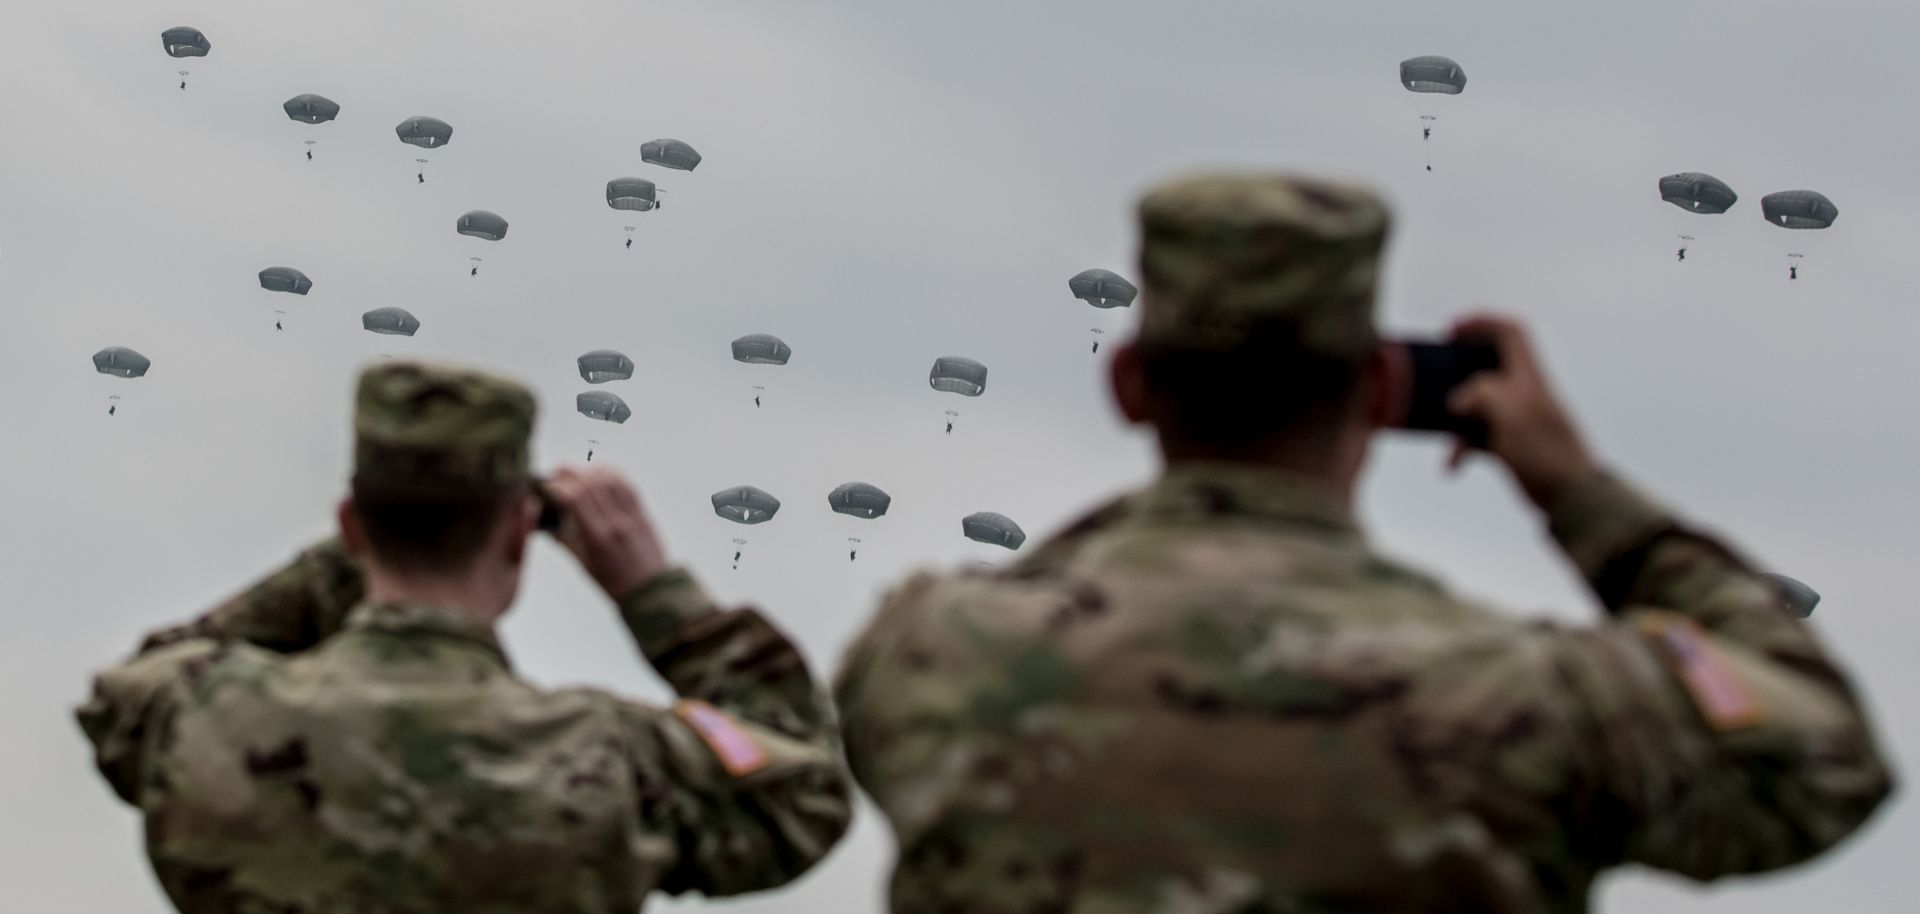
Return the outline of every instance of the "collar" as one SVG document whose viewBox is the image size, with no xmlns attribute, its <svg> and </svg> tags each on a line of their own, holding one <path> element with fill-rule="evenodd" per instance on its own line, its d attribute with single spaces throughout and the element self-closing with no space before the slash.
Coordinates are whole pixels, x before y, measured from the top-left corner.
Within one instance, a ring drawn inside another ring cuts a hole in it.
<svg viewBox="0 0 1920 914">
<path fill-rule="evenodd" d="M 408 638 L 441 639 L 459 642 L 480 650 L 499 662 L 504 668 L 512 669 L 493 625 L 472 619 L 471 615 L 460 609 L 419 604 L 364 602 L 350 611 L 344 629 L 353 632 L 369 632 Z"/>
<path fill-rule="evenodd" d="M 1323 528 L 1329 531 L 1359 536 L 1359 529 L 1353 514 L 1325 484 L 1290 471 L 1246 464 L 1195 460 L 1170 467 L 1158 480 L 1132 498 L 1131 514 L 1161 518 L 1192 518 L 1230 516 Z"/>
</svg>

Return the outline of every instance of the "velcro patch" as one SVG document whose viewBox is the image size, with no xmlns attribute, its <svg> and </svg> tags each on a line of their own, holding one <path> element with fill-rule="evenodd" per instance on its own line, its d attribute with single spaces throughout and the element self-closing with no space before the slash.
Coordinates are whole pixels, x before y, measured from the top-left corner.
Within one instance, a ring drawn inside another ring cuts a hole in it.
<svg viewBox="0 0 1920 914">
<path fill-rule="evenodd" d="M 1642 618 L 1640 628 L 1659 645 L 1709 726 L 1718 731 L 1728 731 L 1756 725 L 1764 721 L 1767 709 L 1761 699 L 1733 667 L 1726 657 L 1693 620 L 1671 616 L 1649 615 Z"/>
<path fill-rule="evenodd" d="M 766 767 L 769 761 L 766 750 L 732 717 L 704 702 L 696 701 L 681 701 L 675 707 L 675 714 L 698 734 L 715 754 L 730 775 L 739 778 Z"/>
</svg>

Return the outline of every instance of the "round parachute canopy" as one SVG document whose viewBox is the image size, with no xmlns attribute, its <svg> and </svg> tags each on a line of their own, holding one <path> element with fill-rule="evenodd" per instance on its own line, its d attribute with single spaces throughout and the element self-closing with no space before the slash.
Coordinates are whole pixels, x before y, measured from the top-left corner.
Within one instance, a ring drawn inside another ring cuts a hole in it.
<svg viewBox="0 0 1920 914">
<path fill-rule="evenodd" d="M 1137 287 L 1114 272 L 1102 269 L 1090 269 L 1075 275 L 1069 281 L 1069 286 L 1074 296 L 1097 308 L 1105 309 L 1131 306 L 1137 294 Z"/>
<path fill-rule="evenodd" d="M 701 155 L 685 142 L 677 139 L 663 138 L 643 144 L 641 148 L 642 158 L 644 162 L 678 170 L 693 171 L 701 160 Z"/>
<path fill-rule="evenodd" d="M 299 270 L 287 267 L 271 267 L 261 271 L 258 275 L 261 287 L 270 291 L 283 292 L 305 295 L 311 290 L 313 283 L 306 275 Z"/>
<path fill-rule="evenodd" d="M 1449 58 L 1441 56 L 1422 56 L 1409 59 L 1400 63 L 1400 82 L 1411 92 L 1456 95 L 1464 91 L 1467 81 L 1466 75 L 1458 63 Z"/>
<path fill-rule="evenodd" d="M 1789 229 L 1826 229 L 1839 217 L 1837 207 L 1826 197 L 1818 192 L 1807 190 L 1793 190 L 1770 194 L 1762 198 L 1761 203 L 1764 217 L 1769 223 Z"/>
<path fill-rule="evenodd" d="M 578 394 L 576 398 L 576 407 L 578 412 L 590 418 L 620 424 L 631 418 L 632 412 L 626 403 L 618 396 L 606 391 L 590 391 Z"/>
<path fill-rule="evenodd" d="M 362 319 L 364 329 L 375 333 L 391 335 L 413 336 L 420 327 L 420 321 L 411 313 L 398 307 L 384 307 L 365 312 Z"/>
<path fill-rule="evenodd" d="M 987 376 L 987 367 L 974 360 L 958 357 L 942 357 L 935 360 L 930 373 L 930 385 L 933 389 L 973 397 L 979 396 L 984 392 Z"/>
<path fill-rule="evenodd" d="M 1764 575 L 1775 587 L 1783 598 L 1785 607 L 1796 616 L 1802 618 L 1808 618 L 1820 600 L 1820 595 L 1810 587 L 1802 582 L 1784 575 L 1768 573 Z"/>
<path fill-rule="evenodd" d="M 436 148 L 449 144 L 453 128 L 445 122 L 432 117 L 416 116 L 400 122 L 396 127 L 396 133 L 401 142 L 425 148 Z"/>
<path fill-rule="evenodd" d="M 1015 522 L 1003 515 L 990 512 L 980 512 L 968 516 L 962 520 L 963 532 L 968 539 L 1013 550 L 1019 549 L 1026 539 L 1026 534 Z"/>
<path fill-rule="evenodd" d="M 332 100 L 316 94 L 302 94 L 289 99 L 283 104 L 283 108 L 290 119 L 310 124 L 319 124 L 334 120 L 339 114 L 340 106 Z"/>
<path fill-rule="evenodd" d="M 792 354 L 791 348 L 784 342 L 776 337 L 765 334 L 751 334 L 735 340 L 731 343 L 732 357 L 737 361 L 752 364 L 786 365 Z"/>
<path fill-rule="evenodd" d="M 1703 214 L 1721 214 L 1729 210 L 1739 198 L 1730 186 L 1713 176 L 1702 173 L 1680 173 L 1663 177 L 1658 182 L 1659 191 L 1663 200 L 1688 211 Z"/>
<path fill-rule="evenodd" d="M 829 495 L 829 505 L 834 512 L 865 519 L 871 519 L 884 516 L 890 507 L 891 497 L 881 489 L 867 483 L 853 482 L 836 487 Z"/>
<path fill-rule="evenodd" d="M 615 178 L 607 183 L 606 194 L 608 204 L 612 209 L 628 211 L 649 211 L 657 207 L 657 189 L 653 182 L 642 178 L 632 177 Z"/>
<path fill-rule="evenodd" d="M 168 55 L 175 58 L 198 57 L 207 56 L 210 51 L 210 43 L 204 34 L 195 28 L 181 26 L 167 29 L 161 35 L 163 47 Z"/>
<path fill-rule="evenodd" d="M 123 378 L 135 378 L 144 377 L 151 365 L 150 360 L 136 351 L 125 347 L 114 346 L 103 349 L 93 355 L 93 363 L 98 373 L 111 375 Z"/>
<path fill-rule="evenodd" d="M 474 210 L 463 214 L 458 220 L 456 226 L 458 234 L 494 241 L 502 240 L 508 232 L 508 224 L 505 219 L 490 211 Z"/>
<path fill-rule="evenodd" d="M 748 525 L 763 523 L 773 518 L 781 506 L 780 501 L 769 493 L 751 486 L 741 486 L 720 491 L 710 497 L 716 515 L 733 522 Z"/>
<path fill-rule="evenodd" d="M 579 373 L 584 380 L 590 383 L 598 384 L 610 381 L 631 379 L 636 364 L 624 354 L 613 350 L 596 350 L 581 355 L 577 361 Z"/>
</svg>

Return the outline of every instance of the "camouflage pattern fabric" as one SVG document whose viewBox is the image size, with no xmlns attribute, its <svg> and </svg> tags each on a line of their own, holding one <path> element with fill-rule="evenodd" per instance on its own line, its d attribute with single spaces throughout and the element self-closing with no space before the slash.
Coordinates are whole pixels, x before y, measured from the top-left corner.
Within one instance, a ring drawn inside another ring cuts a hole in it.
<svg viewBox="0 0 1920 914">
<path fill-rule="evenodd" d="M 516 677 L 490 627 L 434 607 L 362 604 L 359 572 L 337 544 L 327 542 L 198 621 L 151 636 L 137 657 L 100 674 L 78 718 L 114 791 L 145 813 L 148 854 L 165 889 L 181 912 L 369 913 L 636 912 L 651 891 L 729 895 L 782 885 L 805 871 L 834 845 L 850 819 L 850 800 L 830 711 L 794 645 L 754 610 L 718 610 L 684 571 L 666 572 L 618 604 L 642 653 L 683 700 L 671 708 L 651 707 L 591 689 L 541 690 Z"/>
<path fill-rule="evenodd" d="M 536 411 L 534 397 L 523 385 L 488 373 L 451 366 L 416 362 L 393 362 L 364 370 L 357 386 L 355 417 L 355 477 L 358 482 L 404 487 L 439 486 L 470 488 L 513 484 L 528 478 L 530 440 Z"/>
<path fill-rule="evenodd" d="M 1374 555 L 1348 513 L 1323 487 L 1270 469 L 1192 463 L 1094 513 L 1007 571 L 917 577 L 898 589 L 849 652 L 835 687 L 852 771 L 891 821 L 901 847 L 889 894 L 894 914 L 950 912 L 1584 912 L 1595 877 L 1611 866 L 1636 862 L 1700 879 L 1779 868 L 1807 859 L 1853 832 L 1891 791 L 1890 774 L 1845 674 L 1778 594 L 1741 559 L 1605 473 L 1572 485 L 1548 511 L 1551 530 L 1612 616 L 1588 628 L 1516 620 L 1450 595 L 1432 580 Z"/>
</svg>

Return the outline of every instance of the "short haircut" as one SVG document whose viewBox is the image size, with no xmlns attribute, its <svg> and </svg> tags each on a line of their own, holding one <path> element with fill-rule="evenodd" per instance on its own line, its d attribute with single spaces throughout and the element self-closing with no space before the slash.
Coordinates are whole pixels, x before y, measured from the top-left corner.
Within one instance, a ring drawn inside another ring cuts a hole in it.
<svg viewBox="0 0 1920 914">
<path fill-rule="evenodd" d="M 466 571 L 477 560 L 486 541 L 526 489 L 525 485 L 434 487 L 396 485 L 355 479 L 351 487 L 353 507 L 374 558 L 383 566 L 402 572 L 448 574 Z"/>
<path fill-rule="evenodd" d="M 1192 349 L 1143 342 L 1138 348 L 1154 420 L 1163 435 L 1186 444 L 1227 451 L 1253 448 L 1288 439 L 1310 447 L 1326 443 L 1358 404 L 1367 358 L 1366 352 L 1338 355 L 1308 350 L 1296 345 L 1265 345 L 1226 351 Z"/>
</svg>

